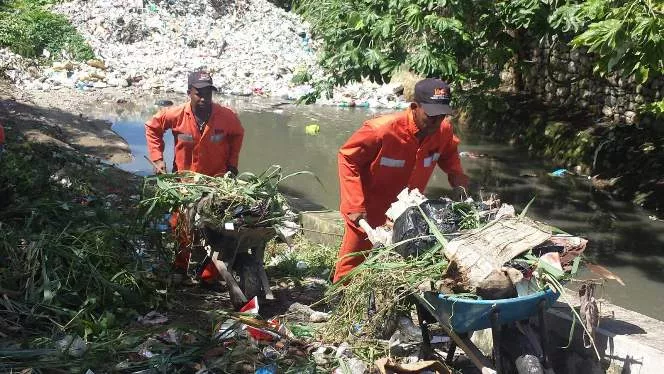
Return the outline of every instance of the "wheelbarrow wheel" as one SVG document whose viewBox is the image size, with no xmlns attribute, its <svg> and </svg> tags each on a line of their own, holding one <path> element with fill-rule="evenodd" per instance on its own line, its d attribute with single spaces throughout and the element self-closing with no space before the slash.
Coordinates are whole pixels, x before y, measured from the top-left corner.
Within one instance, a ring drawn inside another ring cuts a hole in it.
<svg viewBox="0 0 664 374">
<path fill-rule="evenodd" d="M 538 358 L 531 354 L 525 354 L 520 356 L 516 359 L 514 364 L 517 374 L 544 374 L 543 368 Z"/>
<path fill-rule="evenodd" d="M 241 253 L 236 259 L 236 272 L 239 278 L 239 286 L 244 294 L 249 300 L 256 296 L 261 297 L 263 296 L 262 288 L 259 276 L 259 265 L 256 257 L 248 253 Z"/>
<path fill-rule="evenodd" d="M 502 361 L 505 372 L 511 372 L 521 374 L 543 374 L 544 372 L 540 357 L 541 353 L 541 348 L 533 345 L 533 341 L 519 331 L 514 324 L 505 326 L 506 330 L 502 332 L 501 345 L 500 343 Z"/>
</svg>

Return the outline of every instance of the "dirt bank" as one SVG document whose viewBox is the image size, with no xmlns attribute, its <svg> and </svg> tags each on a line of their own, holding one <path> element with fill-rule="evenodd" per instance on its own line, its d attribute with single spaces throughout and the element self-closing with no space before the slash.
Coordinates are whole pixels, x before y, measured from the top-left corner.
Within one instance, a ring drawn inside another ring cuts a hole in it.
<svg viewBox="0 0 664 374">
<path fill-rule="evenodd" d="M 15 130 L 16 134 L 31 142 L 42 143 L 49 143 L 80 151 L 86 155 L 93 156 L 112 163 L 125 163 L 131 160 L 129 145 L 119 136 L 111 130 L 111 123 L 99 119 L 93 115 L 91 109 L 107 103 L 115 102 L 119 97 L 126 97 L 128 93 L 112 90 L 79 92 L 75 90 L 66 90 L 47 92 L 27 92 L 19 90 L 6 81 L 0 81 L 0 121 L 4 126 Z"/>
</svg>

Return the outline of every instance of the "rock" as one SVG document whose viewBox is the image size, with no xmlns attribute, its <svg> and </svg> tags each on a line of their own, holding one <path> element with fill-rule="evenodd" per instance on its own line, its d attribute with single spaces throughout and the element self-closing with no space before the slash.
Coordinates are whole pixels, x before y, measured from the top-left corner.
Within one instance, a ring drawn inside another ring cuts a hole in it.
<svg viewBox="0 0 664 374">
<path fill-rule="evenodd" d="M 552 82 L 547 82 L 545 85 L 544 90 L 545 88 L 545 92 L 552 92 L 554 90 L 555 86 Z"/>
<path fill-rule="evenodd" d="M 602 109 L 602 114 L 603 114 L 607 117 L 612 117 L 613 115 L 613 110 L 612 108 L 608 106 L 604 106 Z"/>
<path fill-rule="evenodd" d="M 580 58 L 580 54 L 579 50 L 575 48 L 570 51 L 570 58 L 575 61 L 576 61 Z"/>
<path fill-rule="evenodd" d="M 302 321 L 309 321 L 311 316 L 315 311 L 309 306 L 296 302 L 289 306 L 288 310 L 288 314 L 294 319 Z"/>
<path fill-rule="evenodd" d="M 567 65 L 567 71 L 571 73 L 577 73 L 578 69 L 577 70 L 577 65 L 574 61 L 570 61 Z"/>
<path fill-rule="evenodd" d="M 310 322 L 317 323 L 325 322 L 329 320 L 331 314 L 323 312 L 315 311 L 309 317 Z"/>
<path fill-rule="evenodd" d="M 633 111 L 625 111 L 624 114 L 625 118 L 625 122 L 629 124 L 634 124 L 636 119 L 637 114 Z"/>
<path fill-rule="evenodd" d="M 568 87 L 558 87 L 556 90 L 556 96 L 560 98 L 567 98 L 570 92 Z"/>
</svg>

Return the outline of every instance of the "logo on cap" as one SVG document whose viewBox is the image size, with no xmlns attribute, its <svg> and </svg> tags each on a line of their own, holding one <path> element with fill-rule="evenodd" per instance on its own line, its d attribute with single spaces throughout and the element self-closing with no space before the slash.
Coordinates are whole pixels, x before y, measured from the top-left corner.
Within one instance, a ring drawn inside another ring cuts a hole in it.
<svg viewBox="0 0 664 374">
<path fill-rule="evenodd" d="M 435 100 L 449 100 L 450 98 L 450 92 L 449 88 L 445 87 L 440 87 L 442 88 L 435 88 L 433 94 L 430 98 L 430 99 Z"/>
</svg>

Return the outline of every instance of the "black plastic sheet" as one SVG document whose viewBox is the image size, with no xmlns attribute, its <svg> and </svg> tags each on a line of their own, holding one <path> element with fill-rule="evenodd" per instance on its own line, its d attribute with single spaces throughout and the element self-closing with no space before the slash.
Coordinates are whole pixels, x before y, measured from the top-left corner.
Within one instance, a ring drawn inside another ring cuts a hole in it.
<svg viewBox="0 0 664 374">
<path fill-rule="evenodd" d="M 422 211 L 431 220 L 441 233 L 445 234 L 457 232 L 459 229 L 457 219 L 452 208 L 453 202 L 448 199 L 439 199 L 435 200 L 427 200 L 421 203 L 419 207 L 413 206 L 408 208 L 396 219 L 393 229 L 393 243 L 397 243 L 405 240 L 419 238 L 402 244 L 396 247 L 395 251 L 404 257 L 416 257 L 433 247 L 438 242 L 431 231 L 427 222 L 423 216 Z"/>
</svg>

